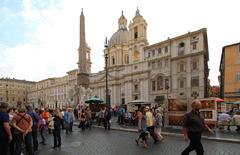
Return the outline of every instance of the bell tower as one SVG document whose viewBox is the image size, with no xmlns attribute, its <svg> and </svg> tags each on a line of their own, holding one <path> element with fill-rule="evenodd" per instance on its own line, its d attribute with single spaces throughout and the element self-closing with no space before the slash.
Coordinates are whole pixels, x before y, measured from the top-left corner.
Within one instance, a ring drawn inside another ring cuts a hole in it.
<svg viewBox="0 0 240 155">
<path fill-rule="evenodd" d="M 143 17 L 140 13 L 139 9 L 137 8 L 134 18 L 132 20 L 129 25 L 129 34 L 130 52 L 131 54 L 130 58 L 130 62 L 132 63 L 136 63 L 144 60 L 144 50 L 143 48 L 148 45 L 147 36 L 147 23 Z"/>
</svg>

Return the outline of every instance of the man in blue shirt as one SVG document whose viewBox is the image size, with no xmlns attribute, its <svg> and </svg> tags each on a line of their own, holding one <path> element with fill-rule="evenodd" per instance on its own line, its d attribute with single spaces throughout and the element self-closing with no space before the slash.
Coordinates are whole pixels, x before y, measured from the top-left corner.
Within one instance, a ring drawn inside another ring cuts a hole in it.
<svg viewBox="0 0 240 155">
<path fill-rule="evenodd" d="M 66 129 L 66 133 L 67 135 L 69 131 L 71 133 L 72 132 L 73 120 L 73 116 L 72 109 L 70 108 L 68 108 L 66 112 L 64 114 L 64 121 Z"/>
<path fill-rule="evenodd" d="M 6 113 L 8 106 L 8 104 L 4 102 L 0 102 L 0 144 L 1 148 L 0 151 L 0 155 L 8 155 L 9 153 L 8 151 L 9 145 L 12 140 L 12 136 L 9 123 L 9 116 L 7 112 Z"/>
<path fill-rule="evenodd" d="M 33 124 L 32 127 L 32 134 L 34 151 L 38 151 L 38 141 L 37 134 L 38 136 L 37 130 L 38 132 L 38 125 L 39 119 L 40 119 L 38 114 L 37 113 L 33 111 L 31 106 L 26 106 L 27 111 L 27 115 L 28 114 L 31 116 Z"/>
</svg>

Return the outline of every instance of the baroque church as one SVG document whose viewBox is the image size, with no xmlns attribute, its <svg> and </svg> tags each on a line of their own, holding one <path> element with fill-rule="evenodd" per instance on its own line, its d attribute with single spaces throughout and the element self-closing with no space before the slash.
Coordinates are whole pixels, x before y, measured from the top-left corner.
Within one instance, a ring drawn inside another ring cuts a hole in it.
<svg viewBox="0 0 240 155">
<path fill-rule="evenodd" d="M 184 113 L 190 108 L 190 104 L 193 99 L 208 97 L 208 76 L 209 72 L 208 63 L 209 58 L 208 49 L 207 30 L 204 28 L 175 37 L 150 45 L 147 39 L 147 22 L 137 8 L 135 15 L 129 23 L 123 13 L 118 20 L 118 29 L 109 39 L 104 52 L 107 57 L 107 71 L 108 95 L 106 98 L 106 69 L 96 73 L 91 73 L 91 67 L 90 48 L 87 44 L 85 38 L 85 17 L 82 10 L 80 18 L 80 45 L 78 50 L 79 56 L 78 65 L 78 69 L 67 72 L 67 75 L 63 77 L 46 79 L 38 82 L 33 86 L 28 94 L 28 101 L 38 106 L 42 105 L 50 107 L 65 107 L 69 105 L 75 105 L 86 100 L 91 96 L 97 96 L 108 102 L 113 107 L 117 105 L 125 104 L 135 100 L 143 100 L 148 101 L 164 108 L 167 112 L 167 120 L 169 120 L 169 124 L 178 125 L 182 119 Z"/>
</svg>

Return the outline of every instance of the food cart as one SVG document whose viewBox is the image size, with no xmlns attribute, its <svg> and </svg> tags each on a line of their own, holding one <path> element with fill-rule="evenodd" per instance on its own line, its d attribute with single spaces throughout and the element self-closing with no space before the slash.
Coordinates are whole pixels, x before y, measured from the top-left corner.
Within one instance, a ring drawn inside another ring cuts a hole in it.
<svg viewBox="0 0 240 155">
<path fill-rule="evenodd" d="M 142 106 L 151 106 L 149 107 L 153 106 L 151 103 L 151 102 L 143 100 L 135 100 L 133 101 L 132 101 L 128 103 L 127 104 L 127 110 L 130 112 L 134 112 L 140 108 Z"/>
<path fill-rule="evenodd" d="M 218 112 L 224 111 L 224 107 L 222 107 L 221 102 L 223 102 L 223 100 L 219 98 L 213 97 L 208 98 L 200 99 L 202 107 L 200 110 L 200 112 L 204 118 L 206 123 L 207 124 L 212 127 L 215 127 L 217 124 L 218 118 L 217 120 L 218 114 Z"/>
</svg>

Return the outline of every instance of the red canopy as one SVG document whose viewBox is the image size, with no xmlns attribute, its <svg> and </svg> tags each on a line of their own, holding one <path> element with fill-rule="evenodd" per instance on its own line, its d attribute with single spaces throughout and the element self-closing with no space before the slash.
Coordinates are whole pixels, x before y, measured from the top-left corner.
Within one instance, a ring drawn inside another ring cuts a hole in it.
<svg viewBox="0 0 240 155">
<path fill-rule="evenodd" d="M 224 102 L 224 100 L 220 98 L 216 98 L 215 101 L 218 102 Z"/>
</svg>

